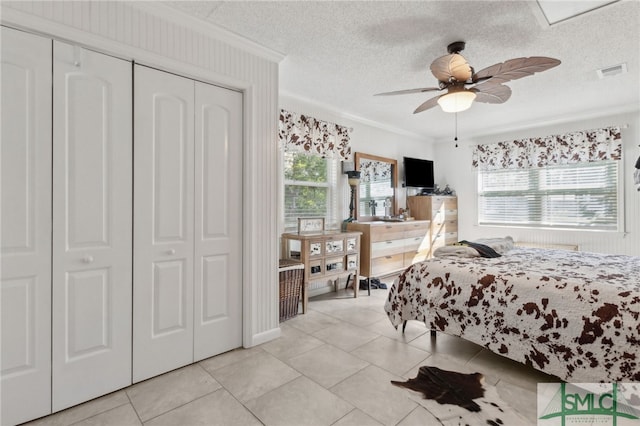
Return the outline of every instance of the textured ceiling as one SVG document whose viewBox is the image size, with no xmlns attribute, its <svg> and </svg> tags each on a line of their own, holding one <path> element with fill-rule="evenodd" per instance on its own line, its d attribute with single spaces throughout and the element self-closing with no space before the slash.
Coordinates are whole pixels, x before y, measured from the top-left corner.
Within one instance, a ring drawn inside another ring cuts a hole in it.
<svg viewBox="0 0 640 426">
<path fill-rule="evenodd" d="M 459 136 L 487 134 L 508 130 L 633 110 L 640 106 L 640 0 L 619 1 L 553 25 L 549 26 L 535 1 L 344 1 L 257 1 L 177 1 L 164 3 L 286 55 L 280 66 L 280 89 L 283 94 L 304 99 L 340 112 L 348 117 L 356 117 L 439 141 L 451 139 L 455 115 L 442 112 L 439 107 L 414 115 L 413 110 L 424 101 L 440 93 L 435 92 L 391 97 L 374 97 L 374 93 L 438 85 L 428 68 L 434 59 L 447 53 L 446 46 L 453 41 L 466 41 L 466 49 L 461 53 L 476 70 L 513 58 L 527 56 L 546 56 L 561 59 L 562 65 L 545 72 L 507 83 L 514 93 L 506 103 L 497 105 L 476 103 L 468 110 L 458 114 Z M 597 78 L 596 70 L 626 62 L 628 73 L 604 79 Z"/>
</svg>

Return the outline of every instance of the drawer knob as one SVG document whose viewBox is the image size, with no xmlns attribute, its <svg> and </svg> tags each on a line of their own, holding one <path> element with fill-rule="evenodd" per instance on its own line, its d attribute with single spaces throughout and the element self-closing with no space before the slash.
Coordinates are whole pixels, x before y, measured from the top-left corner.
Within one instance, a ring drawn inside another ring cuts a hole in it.
<svg viewBox="0 0 640 426">
<path fill-rule="evenodd" d="M 85 255 L 82 259 L 82 262 L 86 264 L 89 264 L 93 262 L 94 260 L 93 256 L 89 255 Z"/>
<path fill-rule="evenodd" d="M 167 250 L 167 254 L 170 255 L 174 255 L 176 252 L 176 250 L 172 248 L 172 249 Z"/>
</svg>

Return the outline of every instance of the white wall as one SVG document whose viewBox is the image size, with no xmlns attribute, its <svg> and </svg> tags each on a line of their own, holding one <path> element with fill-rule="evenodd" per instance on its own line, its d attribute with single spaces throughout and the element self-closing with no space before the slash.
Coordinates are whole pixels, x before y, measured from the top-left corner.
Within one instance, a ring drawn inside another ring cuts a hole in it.
<svg viewBox="0 0 640 426">
<path fill-rule="evenodd" d="M 426 138 L 398 129 L 389 128 L 348 115 L 308 101 L 281 94 L 279 99 L 280 107 L 292 112 L 307 114 L 315 118 L 348 127 L 353 129 L 351 136 L 352 153 L 359 152 L 396 159 L 399 167 L 398 177 L 402 182 L 403 170 L 402 160 L 404 156 L 428 159 L 434 159 L 434 144 Z M 348 218 L 348 199 L 349 189 L 345 176 L 342 176 L 341 186 L 344 190 L 343 199 L 343 207 L 344 217 Z M 404 188 L 399 187 L 397 198 L 397 208 L 406 208 L 405 192 Z"/>
<path fill-rule="evenodd" d="M 436 181 L 441 184 L 448 183 L 458 194 L 459 221 L 459 239 L 472 239 L 482 237 L 511 235 L 517 241 L 523 241 L 541 243 L 578 244 L 583 251 L 623 254 L 640 256 L 640 192 L 636 191 L 633 181 L 634 165 L 640 153 L 640 115 L 636 112 L 563 123 L 545 125 L 536 128 L 519 130 L 488 136 L 459 140 L 459 148 L 455 148 L 453 142 L 438 142 L 435 147 L 436 167 Z M 475 170 L 471 167 L 472 145 L 524 138 L 551 135 L 610 126 L 629 125 L 622 129 L 623 149 L 624 203 L 626 223 L 626 233 L 547 230 L 530 230 L 522 228 L 477 226 L 477 182 Z"/>
<path fill-rule="evenodd" d="M 230 33 L 187 16 L 158 2 L 100 1 L 86 1 L 62 2 L 25 0 L 13 2 L 1 1 L 0 17 L 2 24 L 63 40 L 126 59 L 204 81 L 239 90 L 244 93 L 243 216 L 237 219 L 243 221 L 243 343 L 246 347 L 256 345 L 279 336 L 278 271 L 278 167 L 277 128 L 278 64 L 282 56 Z"/>
</svg>

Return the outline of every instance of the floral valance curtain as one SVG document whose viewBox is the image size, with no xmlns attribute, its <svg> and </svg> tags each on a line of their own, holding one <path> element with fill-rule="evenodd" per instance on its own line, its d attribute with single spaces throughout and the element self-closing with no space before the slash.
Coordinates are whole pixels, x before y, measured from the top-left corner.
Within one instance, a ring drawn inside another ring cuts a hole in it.
<svg viewBox="0 0 640 426">
<path fill-rule="evenodd" d="M 280 142 L 285 151 L 303 152 L 308 154 L 319 155 L 323 157 L 339 158 L 341 160 L 347 160 L 351 157 L 350 134 L 350 129 L 346 127 L 316 119 L 307 115 L 299 114 L 291 112 L 281 109 L 279 121 L 279 136 Z"/>
<path fill-rule="evenodd" d="M 622 156 L 622 144 L 620 127 L 609 127 L 599 129 L 580 131 L 559 135 L 555 135 L 538 138 L 531 138 L 474 146 L 472 161 L 473 167 L 483 170 L 540 168 L 548 166 L 608 160 L 620 160 Z"/>
<path fill-rule="evenodd" d="M 360 173 L 361 171 L 360 180 L 362 182 L 368 182 L 391 181 L 391 165 L 392 164 L 378 161 L 364 160 L 360 160 Z"/>
</svg>

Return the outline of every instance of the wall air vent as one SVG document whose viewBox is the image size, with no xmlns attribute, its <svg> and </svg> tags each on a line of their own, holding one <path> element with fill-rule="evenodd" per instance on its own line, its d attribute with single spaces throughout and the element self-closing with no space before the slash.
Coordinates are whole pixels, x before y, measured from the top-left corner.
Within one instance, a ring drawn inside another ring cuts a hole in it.
<svg viewBox="0 0 640 426">
<path fill-rule="evenodd" d="M 626 63 L 616 65 L 596 70 L 597 75 L 601 79 L 625 73 L 627 72 L 627 68 Z"/>
</svg>

